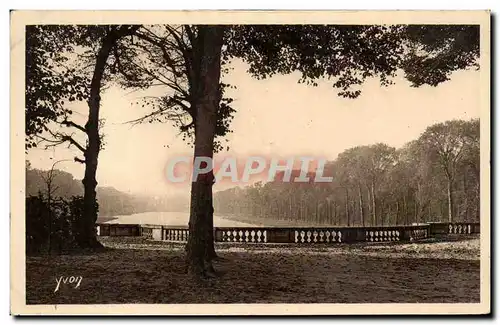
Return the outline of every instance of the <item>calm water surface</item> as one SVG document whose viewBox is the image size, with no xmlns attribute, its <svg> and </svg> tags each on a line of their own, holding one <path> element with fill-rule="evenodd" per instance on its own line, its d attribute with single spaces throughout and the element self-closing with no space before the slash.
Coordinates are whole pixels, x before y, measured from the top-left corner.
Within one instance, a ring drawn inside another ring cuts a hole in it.
<svg viewBox="0 0 500 325">
<path fill-rule="evenodd" d="M 105 223 L 137 224 L 152 224 L 156 225 L 179 226 L 187 226 L 189 219 L 189 213 L 185 212 L 146 212 L 131 215 L 115 216 L 116 219 L 111 220 Z M 225 227 L 240 226 L 244 227 L 249 226 L 254 226 L 256 225 L 226 219 L 220 216 L 214 215 L 214 226 Z"/>
</svg>

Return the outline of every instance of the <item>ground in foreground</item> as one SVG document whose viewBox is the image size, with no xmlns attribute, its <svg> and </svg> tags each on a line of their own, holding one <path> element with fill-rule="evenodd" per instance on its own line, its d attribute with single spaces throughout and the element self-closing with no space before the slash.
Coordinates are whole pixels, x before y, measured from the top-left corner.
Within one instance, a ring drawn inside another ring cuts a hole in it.
<svg viewBox="0 0 500 325">
<path fill-rule="evenodd" d="M 201 283 L 193 283 L 185 272 L 183 247 L 175 244 L 151 242 L 138 238 L 101 238 L 108 250 L 94 255 L 80 255 L 27 257 L 26 272 L 26 304 L 68 304 L 179 303 L 459 303 L 479 302 L 480 292 L 479 238 L 445 243 L 419 243 L 399 245 L 371 245 L 299 246 L 220 245 L 216 248 L 223 260 L 216 262 L 216 267 L 222 274 L 219 278 Z M 70 276 L 82 277 L 79 287 L 75 289 L 76 281 L 70 284 Z M 55 292 L 59 277 L 68 277 L 66 284 L 62 281 Z"/>
</svg>

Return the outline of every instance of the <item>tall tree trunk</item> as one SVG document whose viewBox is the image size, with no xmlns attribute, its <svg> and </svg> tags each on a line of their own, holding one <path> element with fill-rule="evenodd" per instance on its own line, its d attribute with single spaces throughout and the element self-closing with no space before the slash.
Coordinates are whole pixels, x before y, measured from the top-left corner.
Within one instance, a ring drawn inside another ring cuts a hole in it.
<svg viewBox="0 0 500 325">
<path fill-rule="evenodd" d="M 463 178 L 463 182 L 464 200 L 464 214 L 463 212 L 464 217 L 464 221 L 469 221 L 469 194 L 468 196 L 469 190 L 468 192 L 467 172 L 464 172 Z"/>
<path fill-rule="evenodd" d="M 97 219 L 96 190 L 97 183 L 96 176 L 100 146 L 99 126 L 100 94 L 102 80 L 108 58 L 112 48 L 116 41 L 116 36 L 110 32 L 104 39 L 99 50 L 90 87 L 90 97 L 88 101 L 89 113 L 88 120 L 85 126 L 88 142 L 84 155 L 85 159 L 85 172 L 82 182 L 84 186 L 84 200 L 83 215 L 79 222 L 79 231 L 76 237 L 77 243 L 81 248 L 90 249 L 94 249 L 103 246 L 97 241 L 95 229 L 95 223 Z"/>
<path fill-rule="evenodd" d="M 419 222 L 418 217 L 418 204 L 416 199 L 415 197 L 414 206 L 414 215 L 415 223 L 418 223 Z"/>
<path fill-rule="evenodd" d="M 453 222 L 453 213 L 454 205 L 452 191 L 452 186 L 453 180 L 450 178 L 448 178 L 447 190 L 448 202 L 448 222 Z"/>
<path fill-rule="evenodd" d="M 194 60 L 200 65 L 194 68 L 200 72 L 195 81 L 197 83 L 194 93 L 196 97 L 194 107 L 196 112 L 195 129 L 194 157 L 204 157 L 213 158 L 215 130 L 221 94 L 220 89 L 221 53 L 223 37 L 223 28 L 218 26 L 199 26 Z M 186 246 L 187 260 L 190 272 L 197 276 L 212 275 L 213 271 L 211 261 L 215 252 L 213 248 L 213 209 L 212 200 L 213 172 L 201 175 L 192 182 L 189 227 L 189 238 Z"/>
<path fill-rule="evenodd" d="M 408 219 L 408 212 L 407 199 L 406 201 L 407 194 L 405 193 L 403 197 L 403 211 L 404 215 L 405 225 L 407 225 L 409 224 Z"/>
<path fill-rule="evenodd" d="M 374 226 L 373 221 L 373 216 L 372 218 L 373 213 L 372 210 L 372 205 L 371 192 L 369 188 L 368 187 L 367 193 L 367 197 L 368 213 L 368 217 L 370 221 L 371 219 L 370 223 L 373 227 Z"/>
<path fill-rule="evenodd" d="M 400 208 L 399 203 L 399 199 L 397 199 L 396 204 L 396 225 L 400 224 L 399 223 Z"/>
<path fill-rule="evenodd" d="M 371 190 L 372 208 L 372 216 L 374 225 L 377 225 L 377 220 L 376 205 L 375 190 L 375 186 L 373 181 L 371 184 Z"/>
<path fill-rule="evenodd" d="M 346 196 L 346 202 L 345 207 L 346 211 L 347 225 L 348 227 L 350 224 L 349 207 L 349 192 L 347 187 L 345 188 Z"/>
<path fill-rule="evenodd" d="M 389 203 L 388 206 L 388 224 L 391 224 L 393 220 L 392 217 L 392 204 Z"/>
<path fill-rule="evenodd" d="M 364 213 L 363 208 L 363 199 L 362 195 L 361 186 L 358 187 L 359 202 L 360 208 L 360 213 L 361 223 L 364 227 L 365 225 Z"/>
</svg>

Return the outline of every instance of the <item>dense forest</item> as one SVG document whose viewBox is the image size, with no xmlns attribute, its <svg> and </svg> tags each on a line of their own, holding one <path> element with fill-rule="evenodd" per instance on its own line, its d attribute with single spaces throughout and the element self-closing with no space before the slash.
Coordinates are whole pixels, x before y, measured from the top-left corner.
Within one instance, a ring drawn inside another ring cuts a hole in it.
<svg viewBox="0 0 500 325">
<path fill-rule="evenodd" d="M 97 187 L 97 200 L 99 204 L 99 217 L 109 217 L 121 215 L 127 215 L 136 213 L 158 211 L 187 211 L 189 203 L 187 198 L 173 197 L 169 198 L 165 197 L 155 197 L 143 195 L 140 196 L 122 192 L 112 187 Z M 82 196 L 84 191 L 82 181 L 74 178 L 73 175 L 62 170 L 54 169 L 53 174 L 52 197 L 70 198 L 73 196 Z M 46 171 L 32 168 L 29 162 L 27 162 L 26 169 L 26 197 L 35 196 L 39 194 L 46 195 L 48 192 L 48 186 L 47 181 L 49 171 Z"/>
<path fill-rule="evenodd" d="M 431 125 L 415 140 L 398 149 L 381 143 L 351 148 L 339 154 L 336 160 L 328 162 L 325 168 L 325 176 L 333 176 L 333 183 L 287 183 L 280 181 L 280 175 L 272 182 L 264 183 L 258 182 L 244 188 L 236 187 L 215 193 L 214 198 L 215 213 L 231 216 L 239 220 L 252 221 L 266 224 L 337 225 L 395 225 L 434 221 L 479 221 L 480 177 L 479 119 L 469 121 L 455 120 Z M 301 172 L 296 170 L 292 174 L 292 179 Z"/>
</svg>

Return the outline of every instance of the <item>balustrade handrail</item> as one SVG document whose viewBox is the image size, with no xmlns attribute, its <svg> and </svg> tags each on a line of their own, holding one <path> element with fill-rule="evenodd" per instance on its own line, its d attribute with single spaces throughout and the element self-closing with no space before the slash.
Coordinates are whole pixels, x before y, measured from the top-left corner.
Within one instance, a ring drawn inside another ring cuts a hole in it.
<svg viewBox="0 0 500 325">
<path fill-rule="evenodd" d="M 386 229 L 414 229 L 427 228 L 434 225 L 480 225 L 479 222 L 434 222 L 430 223 L 415 225 L 391 225 L 369 226 L 338 226 L 334 225 L 314 226 L 217 226 L 213 229 L 229 230 L 230 229 L 256 229 L 260 230 L 267 229 L 277 229 L 290 230 L 299 229 L 303 230 L 308 229 L 324 229 L 328 228 L 343 229 L 365 229 L 369 230 Z M 131 227 L 155 228 L 170 229 L 188 229 L 188 226 L 182 225 L 169 225 L 147 224 L 100 223 L 96 223 L 97 226 Z"/>
</svg>

